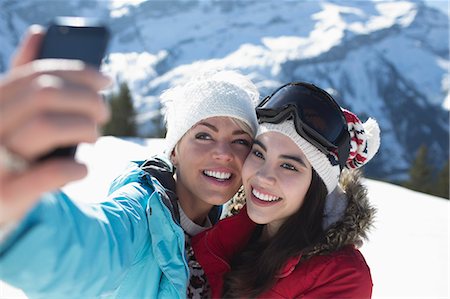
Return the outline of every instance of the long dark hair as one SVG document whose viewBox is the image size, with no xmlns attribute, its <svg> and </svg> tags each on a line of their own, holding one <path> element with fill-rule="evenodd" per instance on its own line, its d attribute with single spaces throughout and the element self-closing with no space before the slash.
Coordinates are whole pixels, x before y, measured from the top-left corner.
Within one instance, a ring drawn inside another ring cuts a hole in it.
<svg viewBox="0 0 450 299">
<path fill-rule="evenodd" d="M 268 240 L 261 241 L 260 238 L 264 225 L 258 225 L 246 247 L 240 253 L 235 256 L 231 262 L 231 271 L 224 276 L 223 294 L 222 298 L 254 298 L 271 288 L 276 283 L 276 276 L 289 258 L 299 255 L 306 248 L 314 243 L 323 234 L 322 225 L 323 211 L 327 194 L 327 190 L 325 185 L 316 172 L 313 169 L 311 184 L 305 196 L 304 202 L 301 208 L 295 213 L 289 217 L 285 221 L 274 236 Z"/>
</svg>

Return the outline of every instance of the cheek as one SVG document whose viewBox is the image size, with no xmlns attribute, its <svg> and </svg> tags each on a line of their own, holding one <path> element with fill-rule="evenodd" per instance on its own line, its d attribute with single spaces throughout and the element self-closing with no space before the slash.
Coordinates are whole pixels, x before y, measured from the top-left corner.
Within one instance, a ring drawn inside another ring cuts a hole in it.
<svg viewBox="0 0 450 299">
<path fill-rule="evenodd" d="M 286 178 L 283 182 L 284 186 L 283 187 L 284 190 L 286 190 L 286 196 L 290 198 L 293 206 L 297 209 L 301 207 L 303 205 L 304 199 L 309 188 L 311 181 L 308 177 L 303 178 L 295 180 L 289 180 L 289 178 Z"/>
<path fill-rule="evenodd" d="M 252 156 L 248 156 L 248 157 L 245 161 L 242 168 L 242 180 L 245 187 L 246 182 L 254 175 L 258 168 L 257 164 Z"/>
<path fill-rule="evenodd" d="M 234 153 L 236 160 L 241 168 L 242 168 L 246 160 L 246 159 L 250 152 L 250 148 L 240 148 L 236 150 L 235 149 Z"/>
<path fill-rule="evenodd" d="M 190 165 L 198 163 L 203 160 L 207 157 L 209 157 L 209 155 L 208 155 L 211 150 L 211 146 L 208 144 L 202 144 L 199 142 L 192 142 L 188 143 L 185 143 L 182 149 L 180 146 L 178 157 L 178 163 L 182 163 L 186 165 Z"/>
</svg>

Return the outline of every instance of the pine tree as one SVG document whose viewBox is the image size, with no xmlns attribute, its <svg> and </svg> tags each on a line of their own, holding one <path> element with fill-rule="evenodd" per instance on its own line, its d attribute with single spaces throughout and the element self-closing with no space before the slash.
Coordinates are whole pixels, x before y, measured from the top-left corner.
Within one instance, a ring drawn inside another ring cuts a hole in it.
<svg viewBox="0 0 450 299">
<path fill-rule="evenodd" d="M 409 171 L 410 179 L 405 185 L 409 188 L 414 190 L 423 192 L 428 193 L 432 193 L 433 179 L 433 170 L 429 163 L 428 155 L 428 151 L 426 146 L 422 145 L 419 149 L 416 156 L 415 160 L 413 162 Z"/>
<path fill-rule="evenodd" d="M 437 178 L 436 187 L 435 185 L 434 193 L 438 196 L 443 197 L 449 199 L 449 161 L 448 159 L 445 165 L 444 165 Z"/>
<path fill-rule="evenodd" d="M 149 137 L 156 138 L 164 138 L 166 135 L 167 129 L 166 129 L 163 117 L 160 110 L 158 115 L 151 120 L 152 123 L 154 128 L 153 134 Z"/>
<path fill-rule="evenodd" d="M 129 89 L 127 84 L 124 81 L 120 86 L 119 92 L 111 95 L 109 101 L 111 112 L 111 118 L 107 124 L 103 128 L 103 135 L 124 136 L 136 136 L 137 128 L 135 120 L 135 113 L 133 104 L 133 100 Z"/>
</svg>

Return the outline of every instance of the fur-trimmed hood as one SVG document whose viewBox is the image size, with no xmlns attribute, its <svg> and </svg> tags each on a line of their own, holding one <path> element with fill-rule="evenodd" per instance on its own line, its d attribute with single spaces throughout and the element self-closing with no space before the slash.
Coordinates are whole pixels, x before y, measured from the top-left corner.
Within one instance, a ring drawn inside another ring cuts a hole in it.
<svg viewBox="0 0 450 299">
<path fill-rule="evenodd" d="M 376 212 L 376 210 L 369 202 L 367 195 L 367 189 L 361 182 L 362 179 L 361 172 L 357 170 L 345 171 L 341 174 L 340 185 L 344 193 L 332 199 L 337 201 L 344 202 L 344 208 L 337 212 L 338 216 L 335 222 L 329 223 L 325 229 L 325 233 L 319 242 L 303 252 L 302 259 L 306 259 L 316 255 L 322 255 L 330 253 L 352 244 L 359 248 L 362 244 L 363 240 L 367 240 L 368 233 L 373 224 Z M 334 207 L 338 210 L 341 204 L 330 205 L 327 203 L 327 205 Z M 327 217 L 327 207 L 325 210 L 324 221 Z M 328 211 L 330 214 L 337 211 Z M 331 199 L 327 197 L 327 201 Z"/>
</svg>

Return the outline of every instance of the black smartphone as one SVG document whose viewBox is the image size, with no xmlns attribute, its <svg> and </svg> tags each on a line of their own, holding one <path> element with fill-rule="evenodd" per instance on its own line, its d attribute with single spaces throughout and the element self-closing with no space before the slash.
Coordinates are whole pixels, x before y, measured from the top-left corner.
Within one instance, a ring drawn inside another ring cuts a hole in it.
<svg viewBox="0 0 450 299">
<path fill-rule="evenodd" d="M 73 17 L 57 17 L 49 24 L 42 42 L 37 59 L 53 58 L 72 59 L 80 60 L 98 69 L 106 52 L 110 34 L 108 28 L 98 20 L 89 18 Z M 56 149 L 40 158 L 39 160 L 45 160 L 54 157 L 74 157 L 76 152 L 77 144 L 69 147 L 61 148 Z"/>
</svg>

